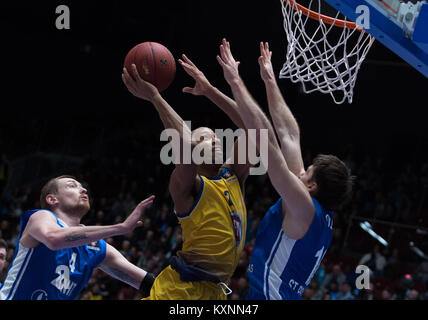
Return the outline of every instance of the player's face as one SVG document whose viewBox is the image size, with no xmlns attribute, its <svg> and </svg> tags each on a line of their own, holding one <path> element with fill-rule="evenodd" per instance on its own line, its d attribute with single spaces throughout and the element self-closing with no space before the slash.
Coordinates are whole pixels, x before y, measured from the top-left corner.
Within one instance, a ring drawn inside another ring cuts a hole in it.
<svg viewBox="0 0 428 320">
<path fill-rule="evenodd" d="M 1 272 L 4 268 L 6 261 L 6 249 L 4 248 L 0 248 L 0 270 Z"/>
<path fill-rule="evenodd" d="M 306 185 L 311 181 L 313 173 L 313 165 L 310 165 L 307 170 L 299 176 L 300 180 Z"/>
<path fill-rule="evenodd" d="M 212 153 L 212 163 L 206 163 L 208 164 L 219 163 L 223 163 L 223 154 L 222 145 L 220 139 L 216 136 L 215 132 L 208 128 L 204 127 L 196 129 L 192 132 L 192 140 L 197 142 L 198 147 L 200 147 L 204 151 L 209 149 Z"/>
<path fill-rule="evenodd" d="M 58 187 L 58 191 L 56 195 L 59 205 L 62 209 L 75 211 L 75 210 L 87 212 L 90 208 L 89 197 L 86 189 L 82 187 L 81 183 L 71 178 L 62 178 L 57 181 Z"/>
<path fill-rule="evenodd" d="M 315 189 L 313 188 L 316 188 L 316 184 L 313 180 L 313 175 L 314 169 L 313 165 L 310 165 L 306 171 L 299 176 L 299 178 L 307 187 L 310 192 L 317 190 Z"/>
</svg>

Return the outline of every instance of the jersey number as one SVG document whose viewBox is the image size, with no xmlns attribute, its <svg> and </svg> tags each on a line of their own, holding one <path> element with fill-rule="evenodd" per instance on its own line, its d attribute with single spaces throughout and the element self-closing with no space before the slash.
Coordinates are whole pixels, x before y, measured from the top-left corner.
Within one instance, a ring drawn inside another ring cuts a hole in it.
<svg viewBox="0 0 428 320">
<path fill-rule="evenodd" d="M 54 286 L 61 292 L 64 294 L 69 295 L 71 294 L 72 290 L 76 287 L 76 283 L 72 282 L 70 279 L 70 271 L 74 273 L 77 254 L 73 252 L 72 256 L 69 261 L 69 266 L 64 265 L 60 265 L 56 268 L 55 272 L 58 276 L 50 283 Z"/>
<path fill-rule="evenodd" d="M 316 252 L 315 257 L 316 258 L 317 258 L 316 262 L 312 271 L 305 283 L 306 286 L 308 286 L 318 268 L 327 250 L 324 251 L 324 245 L 320 250 Z"/>
</svg>

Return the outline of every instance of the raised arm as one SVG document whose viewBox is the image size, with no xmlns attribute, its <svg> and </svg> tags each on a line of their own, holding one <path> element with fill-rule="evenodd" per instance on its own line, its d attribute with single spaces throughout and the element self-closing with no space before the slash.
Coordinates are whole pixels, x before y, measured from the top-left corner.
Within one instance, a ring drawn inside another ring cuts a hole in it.
<svg viewBox="0 0 428 320">
<path fill-rule="evenodd" d="M 145 209 L 153 203 L 154 195 L 139 203 L 133 211 L 124 222 L 118 224 L 106 226 L 74 226 L 62 228 L 57 224 L 56 219 L 51 213 L 45 210 L 41 210 L 33 214 L 30 218 L 24 231 L 20 241 L 25 248 L 34 247 L 42 243 L 52 250 L 81 246 L 104 238 L 126 234 L 133 231 L 137 227 L 142 226 L 141 218 L 144 213 Z"/>
<path fill-rule="evenodd" d="M 124 68 L 122 78 L 129 91 L 135 96 L 148 101 L 152 103 L 158 112 L 165 129 L 174 129 L 180 136 L 180 144 L 172 143 L 173 153 L 176 155 L 181 155 L 171 176 L 169 188 L 177 212 L 186 212 L 190 209 L 194 202 L 195 195 L 199 190 L 201 186 L 201 182 L 197 174 L 197 167 L 193 162 L 185 163 L 184 158 L 184 153 L 179 150 L 193 150 L 195 145 L 192 142 L 190 129 L 183 120 L 167 102 L 162 97 L 156 87 L 142 79 L 139 75 L 135 64 L 132 64 L 132 71 L 134 78 L 129 75 L 128 71 Z"/>
<path fill-rule="evenodd" d="M 192 77 L 195 81 L 194 87 L 187 87 L 183 88 L 183 92 L 190 93 L 194 95 L 202 95 L 206 97 L 216 105 L 224 112 L 225 112 L 238 128 L 245 129 L 245 126 L 238 112 L 236 102 L 232 99 L 223 93 L 211 84 L 206 77 L 197 67 L 187 56 L 183 54 L 183 60 L 179 59 L 178 60 L 180 64 L 188 75 Z"/>
<path fill-rule="evenodd" d="M 300 130 L 297 122 L 295 118 L 284 100 L 275 78 L 271 61 L 272 52 L 269 49 L 269 44 L 260 42 L 260 52 L 261 54 L 258 60 L 260 67 L 260 74 L 265 84 L 269 108 L 270 115 L 280 143 L 282 152 L 283 155 L 291 172 L 298 176 L 304 173 L 304 166 L 301 153 L 300 138 Z"/>
<path fill-rule="evenodd" d="M 288 166 L 282 154 L 274 133 L 273 128 L 265 115 L 248 91 L 238 72 L 238 65 L 232 55 L 230 49 L 229 43 L 224 39 L 220 47 L 221 57 L 217 55 L 217 60 L 223 69 L 224 75 L 232 90 L 236 102 L 238 106 L 238 111 L 244 123 L 248 129 L 252 128 L 256 129 L 259 134 L 261 129 L 268 129 L 269 141 L 266 167 L 271 181 L 277 192 L 286 200 L 287 206 L 287 212 L 298 225 L 307 226 L 312 221 L 315 211 L 310 195 L 306 187 L 300 179 L 290 171 Z"/>
<path fill-rule="evenodd" d="M 247 136 L 248 138 L 246 127 L 239 114 L 237 105 L 235 101 L 223 93 L 217 88 L 211 84 L 207 78 L 187 56 L 183 54 L 183 59 L 178 60 L 180 64 L 188 75 L 192 77 L 195 81 L 194 87 L 184 87 L 182 92 L 190 93 L 194 95 L 201 95 L 206 97 L 223 111 L 234 123 L 237 127 L 245 130 L 246 137 L 242 136 L 237 139 L 234 145 L 234 162 L 223 165 L 226 167 L 231 167 L 237 176 L 240 182 L 242 187 L 249 173 L 250 164 L 248 162 L 243 164 L 237 163 L 238 155 L 238 147 L 239 143 L 247 143 Z M 246 145 L 246 150 L 248 150 L 248 145 Z"/>
</svg>

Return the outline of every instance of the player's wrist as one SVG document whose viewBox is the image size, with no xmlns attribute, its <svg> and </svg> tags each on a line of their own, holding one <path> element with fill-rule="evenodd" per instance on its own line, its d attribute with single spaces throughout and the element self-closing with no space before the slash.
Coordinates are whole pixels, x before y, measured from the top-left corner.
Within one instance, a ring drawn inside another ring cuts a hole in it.
<svg viewBox="0 0 428 320">
<path fill-rule="evenodd" d="M 162 98 L 161 94 L 158 92 L 154 93 L 149 99 L 152 103 L 155 103 L 161 100 Z"/>
<path fill-rule="evenodd" d="M 144 296 L 142 297 L 146 297 L 150 295 L 150 291 L 153 285 L 155 278 L 154 274 L 147 272 L 140 285 L 139 292 Z"/>
</svg>

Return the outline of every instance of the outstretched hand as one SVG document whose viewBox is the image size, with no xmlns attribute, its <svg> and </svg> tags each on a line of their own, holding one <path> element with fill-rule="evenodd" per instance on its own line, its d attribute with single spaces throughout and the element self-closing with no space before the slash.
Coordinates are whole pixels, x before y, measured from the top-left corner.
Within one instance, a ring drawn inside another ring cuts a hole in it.
<svg viewBox="0 0 428 320">
<path fill-rule="evenodd" d="M 240 63 L 239 61 L 235 61 L 234 57 L 232 55 L 229 42 L 224 38 L 220 47 L 220 55 L 221 56 L 217 55 L 217 60 L 222 68 L 224 73 L 224 76 L 229 85 L 230 85 L 235 81 L 239 80 L 239 74 L 238 67 Z"/>
<path fill-rule="evenodd" d="M 273 80 L 275 79 L 273 68 L 271 61 L 272 53 L 273 52 L 269 51 L 269 46 L 268 42 L 265 43 L 261 42 L 260 45 L 260 52 L 261 56 L 258 59 L 258 60 L 260 67 L 260 73 L 261 77 L 264 81 Z"/>
<path fill-rule="evenodd" d="M 139 203 L 136 207 L 132 212 L 122 224 L 123 230 L 123 234 L 125 234 L 133 231 L 134 229 L 143 225 L 141 218 L 148 207 L 151 206 L 155 197 L 156 196 L 152 195 Z"/>
<path fill-rule="evenodd" d="M 189 75 L 195 80 L 195 84 L 193 88 L 191 87 L 184 87 L 182 92 L 190 93 L 194 95 L 205 95 L 207 91 L 211 85 L 205 76 L 187 56 L 182 54 L 183 60 L 178 59 L 178 61 L 188 75 Z"/>
<path fill-rule="evenodd" d="M 150 101 L 157 95 L 159 95 L 159 91 L 155 86 L 141 78 L 138 72 L 135 64 L 132 64 L 130 72 L 132 73 L 132 77 L 126 68 L 123 68 L 122 80 L 128 89 L 133 95 L 137 97 L 145 100 Z"/>
</svg>

